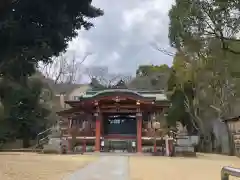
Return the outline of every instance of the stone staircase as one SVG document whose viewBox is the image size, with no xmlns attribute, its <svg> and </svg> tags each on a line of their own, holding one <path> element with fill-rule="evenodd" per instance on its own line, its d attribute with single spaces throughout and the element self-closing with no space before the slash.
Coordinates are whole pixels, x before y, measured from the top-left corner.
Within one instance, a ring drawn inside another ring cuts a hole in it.
<svg viewBox="0 0 240 180">
<path fill-rule="evenodd" d="M 66 148 L 68 144 L 67 141 L 62 139 L 61 136 L 61 132 L 59 126 L 57 125 L 58 126 L 53 126 L 53 127 L 46 130 L 38 134 L 38 142 L 36 146 L 36 149 L 42 149 L 42 152 L 45 153 L 62 153 L 63 149 L 62 147 L 65 146 Z"/>
</svg>

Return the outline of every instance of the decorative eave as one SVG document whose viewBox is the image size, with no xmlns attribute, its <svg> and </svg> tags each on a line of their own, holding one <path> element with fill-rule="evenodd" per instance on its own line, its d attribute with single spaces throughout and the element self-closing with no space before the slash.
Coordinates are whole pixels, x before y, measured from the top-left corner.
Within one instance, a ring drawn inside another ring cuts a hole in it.
<svg viewBox="0 0 240 180">
<path fill-rule="evenodd" d="M 107 90 L 101 91 L 91 96 L 82 96 L 77 102 L 76 100 L 72 101 L 65 101 L 65 103 L 70 105 L 71 107 L 82 106 L 80 105 L 88 106 L 92 106 L 95 102 L 108 101 L 113 101 L 117 102 L 124 101 L 134 101 L 139 102 L 142 104 L 150 104 L 155 103 L 156 99 L 156 97 L 145 97 L 138 93 L 130 90 L 122 89 L 109 89 Z"/>
<path fill-rule="evenodd" d="M 64 110 L 57 112 L 55 113 L 59 116 L 62 116 L 74 113 L 74 111 L 75 113 L 77 109 L 76 108 L 75 106 L 74 108 L 72 108 Z"/>
</svg>

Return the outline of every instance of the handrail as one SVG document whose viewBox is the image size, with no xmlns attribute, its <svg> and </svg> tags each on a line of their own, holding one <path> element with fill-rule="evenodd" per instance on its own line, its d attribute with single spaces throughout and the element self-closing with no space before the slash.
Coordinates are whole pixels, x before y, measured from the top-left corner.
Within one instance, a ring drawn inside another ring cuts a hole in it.
<svg viewBox="0 0 240 180">
<path fill-rule="evenodd" d="M 37 134 L 37 136 L 39 136 L 53 129 L 51 128 L 49 128 Z"/>
<path fill-rule="evenodd" d="M 41 141 L 44 139 L 50 138 L 49 137 L 46 133 L 48 133 L 52 131 L 52 128 L 49 128 L 37 134 L 37 145 L 35 146 L 37 146 L 41 145 Z M 41 138 L 44 134 L 47 135 L 45 137 Z"/>
<path fill-rule="evenodd" d="M 48 140 L 49 140 L 49 136 L 47 136 L 43 138 L 38 140 L 37 145 L 36 143 L 35 148 L 36 150 L 39 146 L 44 144 L 48 142 L 47 139 Z M 46 140 L 47 142 L 45 142 Z"/>
<path fill-rule="evenodd" d="M 222 168 L 221 173 L 221 180 L 229 180 L 229 176 L 240 177 L 240 170 L 239 168 L 235 168 L 227 166 L 226 166 Z"/>
<path fill-rule="evenodd" d="M 40 144 L 44 141 L 50 138 L 48 137 L 50 136 L 47 136 L 39 140 L 39 144 Z"/>
</svg>

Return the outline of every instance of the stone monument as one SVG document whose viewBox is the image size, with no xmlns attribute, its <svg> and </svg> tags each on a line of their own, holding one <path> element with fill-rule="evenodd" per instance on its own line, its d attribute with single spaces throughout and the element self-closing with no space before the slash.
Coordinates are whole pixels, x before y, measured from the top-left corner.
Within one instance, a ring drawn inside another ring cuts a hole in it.
<svg viewBox="0 0 240 180">
<path fill-rule="evenodd" d="M 186 126 L 182 126 L 184 125 L 179 121 L 176 122 L 177 134 L 176 138 L 175 153 L 176 155 L 187 156 L 196 156 L 196 154 L 194 150 L 194 144 L 190 135 L 188 135 L 188 132 Z"/>
</svg>

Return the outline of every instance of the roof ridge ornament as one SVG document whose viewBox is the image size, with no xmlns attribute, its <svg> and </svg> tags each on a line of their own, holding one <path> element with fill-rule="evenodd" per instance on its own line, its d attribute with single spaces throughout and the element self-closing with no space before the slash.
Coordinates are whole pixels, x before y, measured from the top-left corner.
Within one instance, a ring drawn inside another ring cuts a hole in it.
<svg viewBox="0 0 240 180">
<path fill-rule="evenodd" d="M 116 83 L 117 84 L 111 87 L 114 89 L 128 89 L 128 88 L 124 80 L 122 79 L 121 79 Z"/>
</svg>

